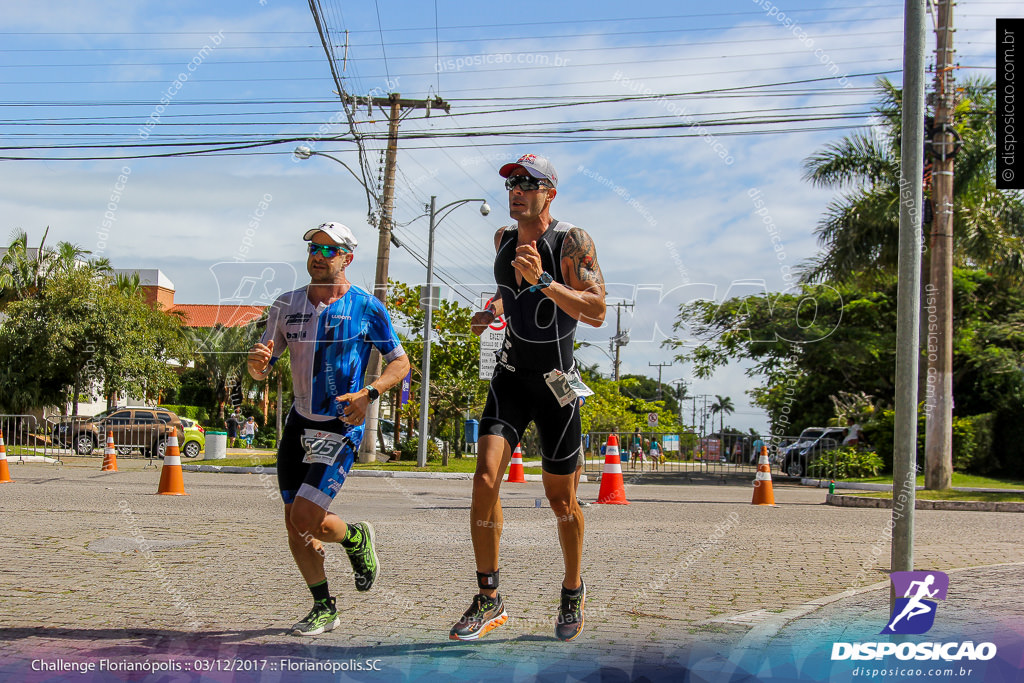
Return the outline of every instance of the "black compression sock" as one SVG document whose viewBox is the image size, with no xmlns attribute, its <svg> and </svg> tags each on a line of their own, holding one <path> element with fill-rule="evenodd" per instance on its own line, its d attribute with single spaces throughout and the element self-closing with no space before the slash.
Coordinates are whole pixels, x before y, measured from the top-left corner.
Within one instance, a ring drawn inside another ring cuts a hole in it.
<svg viewBox="0 0 1024 683">
<path fill-rule="evenodd" d="M 321 582 L 313 585 L 308 586 L 308 587 L 312 594 L 314 601 L 321 602 L 325 602 L 329 601 L 331 596 L 329 591 L 328 582 L 326 579 Z"/>
</svg>

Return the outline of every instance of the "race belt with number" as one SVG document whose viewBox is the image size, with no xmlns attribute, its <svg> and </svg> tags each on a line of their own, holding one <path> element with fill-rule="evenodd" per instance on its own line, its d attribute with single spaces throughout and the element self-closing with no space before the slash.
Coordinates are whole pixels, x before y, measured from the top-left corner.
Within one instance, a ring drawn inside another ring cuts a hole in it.
<svg viewBox="0 0 1024 683">
<path fill-rule="evenodd" d="M 303 463 L 332 465 L 346 446 L 353 444 L 346 436 L 334 432 L 312 429 L 305 429 L 301 441 L 305 454 L 303 458 Z"/>
</svg>

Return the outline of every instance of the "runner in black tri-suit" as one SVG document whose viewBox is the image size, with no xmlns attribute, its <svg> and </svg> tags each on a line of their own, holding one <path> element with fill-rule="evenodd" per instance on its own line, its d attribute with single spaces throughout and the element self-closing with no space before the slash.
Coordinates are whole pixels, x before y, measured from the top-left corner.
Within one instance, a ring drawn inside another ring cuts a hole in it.
<svg viewBox="0 0 1024 683">
<path fill-rule="evenodd" d="M 583 229 L 551 218 L 549 206 L 556 195 L 557 175 L 549 160 L 529 153 L 498 170 L 508 188 L 510 215 L 518 224 L 498 230 L 495 236 L 496 254 L 494 272 L 499 293 L 491 307 L 473 316 L 473 331 L 478 335 L 499 315 L 504 315 L 508 323 L 480 425 L 481 435 L 471 505 L 471 533 L 476 558 L 479 592 L 471 606 L 450 631 L 450 639 L 475 640 L 508 620 L 498 588 L 499 544 L 503 520 L 499 492 L 503 473 L 528 424 L 534 421 L 541 441 L 544 490 L 555 515 L 565 569 L 556 628 L 556 637 L 569 642 L 582 633 L 585 587 L 580 573 L 584 524 L 573 481 L 581 449 L 580 400 L 567 390 L 565 379 L 579 376 L 573 364 L 574 335 L 578 320 L 598 328 L 605 318 L 605 288 L 593 241 Z"/>
</svg>

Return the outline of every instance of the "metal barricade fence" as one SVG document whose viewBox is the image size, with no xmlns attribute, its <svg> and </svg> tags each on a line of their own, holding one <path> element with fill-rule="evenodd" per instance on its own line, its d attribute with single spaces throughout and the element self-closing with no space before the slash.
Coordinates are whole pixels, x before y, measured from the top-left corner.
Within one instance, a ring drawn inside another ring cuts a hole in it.
<svg viewBox="0 0 1024 683">
<path fill-rule="evenodd" d="M 623 473 L 635 472 L 708 474 L 717 475 L 747 473 L 753 478 L 757 465 L 757 456 L 752 451 L 755 437 L 749 434 L 726 433 L 725 439 L 703 437 L 693 432 L 663 432 L 641 431 L 643 455 L 642 461 L 635 453 L 636 433 L 617 433 Z M 587 454 L 585 472 L 596 474 L 602 471 L 609 432 L 591 432 L 583 438 Z M 657 463 L 652 460 L 649 443 L 652 439 L 658 442 L 660 452 Z"/>
<path fill-rule="evenodd" d="M 36 416 L 27 414 L 5 414 L 0 416 L 0 428 L 2 432 L 8 459 L 13 462 L 17 462 L 27 456 L 46 456 L 53 457 L 45 428 L 41 426 Z"/>
</svg>

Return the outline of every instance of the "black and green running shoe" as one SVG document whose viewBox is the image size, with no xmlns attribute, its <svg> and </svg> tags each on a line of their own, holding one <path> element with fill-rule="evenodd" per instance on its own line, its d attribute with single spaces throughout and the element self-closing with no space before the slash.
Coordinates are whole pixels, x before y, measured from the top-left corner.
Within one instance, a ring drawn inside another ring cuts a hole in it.
<svg viewBox="0 0 1024 683">
<path fill-rule="evenodd" d="M 476 640 L 507 621 L 508 617 L 505 611 L 500 593 L 493 598 L 478 593 L 474 598 L 472 605 L 452 628 L 450 632 L 450 639 L 467 641 Z"/>
<path fill-rule="evenodd" d="M 335 597 L 325 601 L 315 601 L 312 609 L 307 616 L 292 627 L 292 634 L 303 636 L 315 636 L 334 629 L 340 624 L 340 619 L 335 607 Z"/>
<path fill-rule="evenodd" d="M 378 572 L 378 560 L 374 545 L 374 529 L 368 522 L 362 521 L 354 525 L 361 530 L 361 539 L 358 545 L 353 548 L 345 548 L 354 572 L 356 589 L 362 593 L 371 589 Z"/>
<path fill-rule="evenodd" d="M 581 582 L 581 589 L 576 597 L 571 597 L 563 586 L 555 631 L 558 639 L 566 642 L 574 640 L 582 633 L 584 625 L 584 606 L 586 590 L 585 584 Z"/>
</svg>

